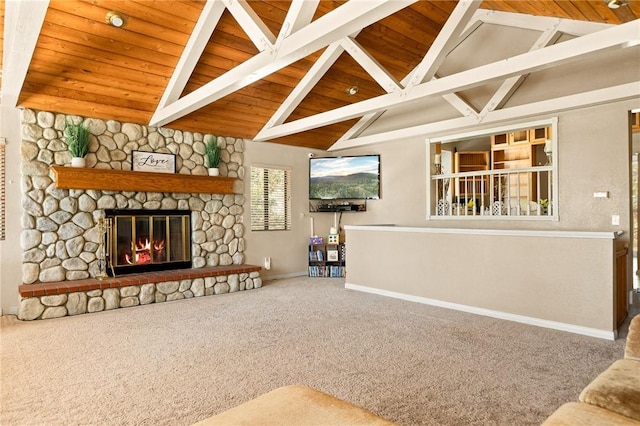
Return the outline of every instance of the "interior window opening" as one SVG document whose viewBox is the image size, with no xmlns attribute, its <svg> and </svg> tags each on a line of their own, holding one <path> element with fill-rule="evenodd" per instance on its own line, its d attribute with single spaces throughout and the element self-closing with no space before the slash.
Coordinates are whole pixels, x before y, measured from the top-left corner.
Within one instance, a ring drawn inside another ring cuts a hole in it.
<svg viewBox="0 0 640 426">
<path fill-rule="evenodd" d="M 430 170 L 429 218 L 517 219 L 558 220 L 556 167 L 557 155 L 556 120 L 525 124 L 515 127 L 499 129 L 486 133 L 474 133 L 428 141 Z"/>
</svg>

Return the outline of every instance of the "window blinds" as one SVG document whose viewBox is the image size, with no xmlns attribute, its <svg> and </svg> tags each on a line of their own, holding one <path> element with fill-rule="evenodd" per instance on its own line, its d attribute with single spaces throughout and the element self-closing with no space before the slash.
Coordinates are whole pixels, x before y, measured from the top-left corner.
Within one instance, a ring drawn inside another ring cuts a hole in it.
<svg viewBox="0 0 640 426">
<path fill-rule="evenodd" d="M 259 167 L 253 166 L 251 169 L 251 230 L 255 231 L 268 230 L 291 230 L 291 225 L 290 180 L 290 170 L 270 167 Z"/>
</svg>

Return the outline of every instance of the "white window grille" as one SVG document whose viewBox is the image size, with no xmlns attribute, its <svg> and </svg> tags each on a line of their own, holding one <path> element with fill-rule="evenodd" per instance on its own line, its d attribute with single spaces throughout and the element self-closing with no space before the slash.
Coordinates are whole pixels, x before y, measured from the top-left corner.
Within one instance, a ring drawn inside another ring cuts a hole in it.
<svg viewBox="0 0 640 426">
<path fill-rule="evenodd" d="M 436 201 L 436 209 L 432 214 L 437 217 L 458 216 L 541 217 L 553 218 L 553 166 L 538 166 L 537 167 L 508 170 L 496 170 L 433 175 L 434 197 Z"/>
</svg>

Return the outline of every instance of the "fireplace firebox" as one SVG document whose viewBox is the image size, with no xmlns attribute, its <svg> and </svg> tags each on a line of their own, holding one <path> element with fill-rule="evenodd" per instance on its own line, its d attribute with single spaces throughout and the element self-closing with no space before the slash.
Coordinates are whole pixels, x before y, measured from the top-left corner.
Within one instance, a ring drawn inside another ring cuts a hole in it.
<svg viewBox="0 0 640 426">
<path fill-rule="evenodd" d="M 115 275 L 173 269 L 191 268 L 191 255 L 190 251 L 191 239 L 190 211 L 180 210 L 139 210 L 125 209 L 123 210 L 105 210 L 105 217 L 110 225 L 106 233 L 106 262 L 111 273 Z"/>
</svg>

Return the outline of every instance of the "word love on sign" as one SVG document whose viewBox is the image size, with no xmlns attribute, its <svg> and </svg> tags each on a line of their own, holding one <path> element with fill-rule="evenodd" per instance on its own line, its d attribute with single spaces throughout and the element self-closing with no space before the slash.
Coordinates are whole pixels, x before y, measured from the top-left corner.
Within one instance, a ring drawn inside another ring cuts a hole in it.
<svg viewBox="0 0 640 426">
<path fill-rule="evenodd" d="M 174 154 L 166 154 L 138 151 L 132 151 L 132 170 L 139 171 L 165 173 L 176 173 L 176 158 Z"/>
</svg>

